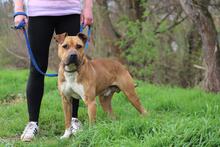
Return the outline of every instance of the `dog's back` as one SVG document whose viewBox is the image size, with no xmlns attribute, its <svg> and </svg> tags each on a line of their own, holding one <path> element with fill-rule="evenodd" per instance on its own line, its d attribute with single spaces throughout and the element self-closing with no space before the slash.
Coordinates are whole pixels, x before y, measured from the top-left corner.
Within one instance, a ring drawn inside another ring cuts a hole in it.
<svg viewBox="0 0 220 147">
<path fill-rule="evenodd" d="M 111 74 L 117 75 L 122 74 L 125 72 L 127 72 L 127 70 L 125 66 L 123 65 L 118 61 L 113 59 L 102 58 L 99 58 L 91 60 L 91 63 L 95 69 L 102 70 L 99 72 L 103 73 L 103 69 L 104 71 L 108 71 Z"/>
</svg>

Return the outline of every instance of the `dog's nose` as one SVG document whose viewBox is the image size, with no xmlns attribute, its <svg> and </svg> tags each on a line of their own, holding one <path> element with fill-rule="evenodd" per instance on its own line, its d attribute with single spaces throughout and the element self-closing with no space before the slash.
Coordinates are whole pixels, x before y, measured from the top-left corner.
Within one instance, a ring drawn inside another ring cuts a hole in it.
<svg viewBox="0 0 220 147">
<path fill-rule="evenodd" d="M 77 55 L 75 54 L 70 54 L 69 56 L 69 60 L 68 64 L 75 63 L 77 62 Z"/>
<path fill-rule="evenodd" d="M 75 60 L 77 57 L 77 55 L 75 54 L 71 54 L 70 56 L 70 60 Z"/>
</svg>

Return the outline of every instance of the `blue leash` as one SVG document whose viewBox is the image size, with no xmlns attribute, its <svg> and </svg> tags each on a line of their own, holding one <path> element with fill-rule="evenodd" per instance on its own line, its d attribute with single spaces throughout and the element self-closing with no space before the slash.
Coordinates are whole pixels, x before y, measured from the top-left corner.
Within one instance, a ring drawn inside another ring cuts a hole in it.
<svg viewBox="0 0 220 147">
<path fill-rule="evenodd" d="M 87 35 L 88 38 L 85 45 L 85 53 L 87 51 L 90 40 L 91 32 L 91 26 L 88 26 L 88 30 Z M 83 22 L 80 26 L 80 32 L 84 32 L 83 31 L 85 27 L 84 28 L 84 24 Z"/>
<path fill-rule="evenodd" d="M 30 44 L 27 33 L 25 28 L 25 24 L 26 25 L 24 21 L 21 22 L 21 23 L 14 27 L 17 31 L 18 29 L 22 30 L 25 38 L 26 43 L 26 47 L 27 47 L 30 59 L 33 65 L 38 72 L 43 75 L 49 77 L 54 77 L 58 76 L 58 74 L 54 74 L 44 73 L 39 67 L 34 57 L 32 50 L 30 46 Z M 91 32 L 91 28 L 92 27 L 88 26 L 88 39 L 85 46 L 85 52 L 88 48 L 88 44 L 90 39 Z M 27 17 L 27 14 L 24 12 L 18 12 L 14 14 L 14 17 L 18 15 L 23 15 Z M 83 22 L 80 26 L 80 32 L 83 32 L 84 26 Z"/>
</svg>

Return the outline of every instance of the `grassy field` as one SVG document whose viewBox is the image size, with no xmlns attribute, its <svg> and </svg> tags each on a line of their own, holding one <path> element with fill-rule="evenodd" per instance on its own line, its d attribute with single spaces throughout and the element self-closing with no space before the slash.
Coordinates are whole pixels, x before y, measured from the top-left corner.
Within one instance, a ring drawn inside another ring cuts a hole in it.
<svg viewBox="0 0 220 147">
<path fill-rule="evenodd" d="M 56 78 L 47 78 L 45 82 L 46 83 L 45 94 L 42 103 L 40 118 L 40 133 L 33 142 L 27 143 L 22 142 L 18 139 L 28 120 L 27 113 L 27 109 L 25 95 L 25 86 L 28 73 L 25 69 L 24 71 L 9 70 L 0 71 L 0 146 L 56 146 L 105 147 L 160 147 L 169 146 L 214 146 L 220 146 L 220 95 L 206 93 L 198 89 L 185 89 L 162 86 L 157 86 L 139 82 L 139 87 L 136 89 L 142 102 L 149 112 L 149 116 L 145 118 L 140 117 L 135 109 L 127 101 L 122 93 L 115 94 L 113 100 L 113 108 L 117 116 L 117 120 L 111 121 L 102 111 L 98 101 L 98 108 L 97 121 L 95 125 L 91 127 L 88 126 L 88 119 L 85 105 L 81 101 L 79 112 L 79 118 L 83 124 L 83 131 L 67 140 L 60 140 L 59 138 L 64 131 L 64 120 L 60 97 L 57 90 Z"/>
</svg>

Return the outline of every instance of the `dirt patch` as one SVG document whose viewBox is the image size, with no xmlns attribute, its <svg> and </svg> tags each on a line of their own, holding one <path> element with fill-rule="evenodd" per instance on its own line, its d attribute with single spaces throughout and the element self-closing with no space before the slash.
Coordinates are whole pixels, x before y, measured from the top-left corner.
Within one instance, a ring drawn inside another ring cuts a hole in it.
<svg viewBox="0 0 220 147">
<path fill-rule="evenodd" d="M 0 101 L 0 104 L 15 104 L 23 102 L 25 99 L 24 94 L 23 96 L 20 92 L 19 94 L 13 94 L 7 95 L 3 98 L 4 99 Z"/>
</svg>

